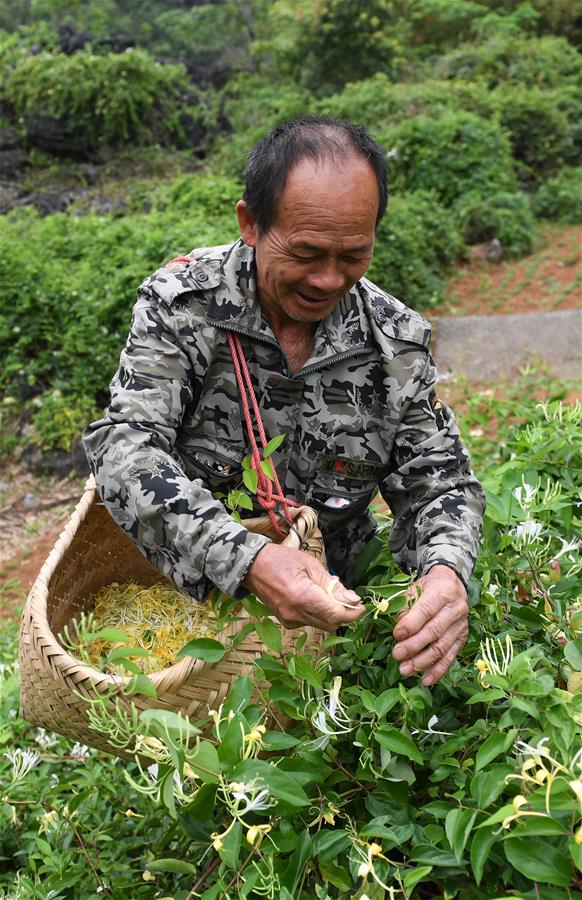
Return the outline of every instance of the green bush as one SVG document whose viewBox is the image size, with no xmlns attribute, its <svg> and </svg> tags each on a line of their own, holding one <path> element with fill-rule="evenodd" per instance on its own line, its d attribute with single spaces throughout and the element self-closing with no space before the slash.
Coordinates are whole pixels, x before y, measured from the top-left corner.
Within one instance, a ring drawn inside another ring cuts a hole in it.
<svg viewBox="0 0 582 900">
<path fill-rule="evenodd" d="M 450 110 L 465 110 L 484 115 L 490 114 L 492 107 L 489 91 L 482 84 L 459 80 L 452 81 L 429 79 L 416 83 L 402 82 L 393 84 L 383 72 L 378 72 L 373 77 L 347 85 L 342 92 L 318 101 L 314 110 L 327 115 L 343 117 L 362 124 L 371 129 L 384 131 L 388 124 L 393 125 L 418 115 L 439 116 Z"/>
<path fill-rule="evenodd" d="M 181 96 L 188 86 L 183 66 L 165 65 L 157 62 L 144 50 L 130 49 L 121 54 L 96 55 L 88 48 L 70 55 L 46 51 L 31 56 L 24 47 L 17 60 L 5 65 L 0 80 L 3 84 L 0 97 L 11 106 L 17 115 L 41 115 L 64 119 L 76 136 L 83 138 L 92 146 L 171 139 L 181 134 L 181 115 L 186 111 Z"/>
<path fill-rule="evenodd" d="M 423 115 L 416 116 L 393 128 L 388 128 L 380 137 L 384 146 L 395 148 L 396 157 L 390 161 L 389 172 L 393 189 L 402 191 L 431 190 L 442 204 L 449 207 L 470 192 L 485 198 L 494 192 L 512 190 L 516 187 L 509 141 L 496 122 L 486 120 L 472 113 L 448 111 L 435 118 Z"/>
<path fill-rule="evenodd" d="M 0 355 L 4 363 L 0 372 L 0 391 L 15 402 L 50 391 L 60 391 L 52 398 L 69 397 L 86 398 L 99 407 L 107 400 L 106 387 L 115 369 L 126 337 L 137 286 L 149 274 L 167 260 L 197 247 L 223 243 L 238 235 L 234 205 L 239 193 L 237 184 L 216 178 L 205 207 L 206 176 L 182 177 L 163 199 L 166 209 L 122 219 L 106 217 L 57 214 L 43 219 L 30 208 L 5 218 L 7 226 L 0 234 L 0 280 L 4 286 L 0 300 Z M 55 409 L 55 416 L 43 415 L 36 422 L 43 441 L 66 447 L 70 442 L 70 427 L 62 417 L 62 427 L 56 424 L 61 412 Z M 48 417 L 53 419 L 55 432 L 49 437 Z"/>
<path fill-rule="evenodd" d="M 224 89 L 224 114 L 232 134 L 218 142 L 213 154 L 213 161 L 219 169 L 229 176 L 240 177 L 246 165 L 246 159 L 249 149 L 272 128 L 281 121 L 313 111 L 313 98 L 305 91 L 295 85 L 275 82 L 269 77 L 258 73 L 252 75 L 245 73 L 234 78 Z"/>
<path fill-rule="evenodd" d="M 517 170 L 521 181 L 528 187 L 537 186 L 562 165 L 579 155 L 582 148 L 582 130 L 579 123 L 582 118 L 582 102 L 576 89 L 566 86 L 549 90 L 533 86 L 508 84 L 498 87 L 491 95 L 491 103 L 498 116 L 499 121 L 510 136 L 513 157 L 518 163 Z"/>
<path fill-rule="evenodd" d="M 506 82 L 533 87 L 560 87 L 566 84 L 580 85 L 582 78 L 582 59 L 576 49 L 561 37 L 547 36 L 539 38 L 519 37 L 500 33 L 481 44 L 467 43 L 440 58 L 436 68 L 437 75 L 446 78 L 483 79 L 490 88 Z"/>
<path fill-rule="evenodd" d="M 468 244 L 476 244 L 498 238 L 507 257 L 526 254 L 532 250 L 535 234 L 535 222 L 529 196 L 522 192 L 497 192 L 489 197 L 469 194 L 462 197 L 457 206 L 456 210 L 463 236 Z"/>
<path fill-rule="evenodd" d="M 419 191 L 391 198 L 386 214 L 378 229 L 374 259 L 367 276 L 411 307 L 421 308 L 436 304 L 442 295 L 443 277 L 451 263 L 463 250 L 463 244 L 451 212 L 445 209 L 436 202 L 434 196 L 427 192 Z"/>
<path fill-rule="evenodd" d="M 577 224 L 582 222 L 582 166 L 576 167 L 565 167 L 555 176 L 540 187 L 534 198 L 534 208 L 536 215 L 540 218 L 553 220 L 565 224 Z"/>
</svg>

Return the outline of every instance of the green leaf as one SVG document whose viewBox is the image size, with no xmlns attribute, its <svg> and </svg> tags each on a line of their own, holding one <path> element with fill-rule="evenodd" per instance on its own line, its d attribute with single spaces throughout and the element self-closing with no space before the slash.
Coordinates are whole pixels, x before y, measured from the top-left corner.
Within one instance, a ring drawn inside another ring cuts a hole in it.
<svg viewBox="0 0 582 900">
<path fill-rule="evenodd" d="M 456 808 L 451 810 L 447 815 L 445 821 L 445 832 L 458 862 L 462 859 L 463 852 L 476 817 L 476 812 L 468 809 L 464 810 L 460 808 Z"/>
<path fill-rule="evenodd" d="M 234 781 L 250 782 L 254 780 L 268 789 L 273 798 L 280 802 L 296 807 L 309 806 L 310 800 L 298 781 L 289 774 L 262 760 L 244 760 L 233 770 L 232 777 Z"/>
<path fill-rule="evenodd" d="M 568 887 L 573 876 L 573 868 L 570 860 L 565 852 L 563 846 L 557 847 L 547 840 L 543 840 L 535 837 L 524 839 L 516 837 L 510 837 L 503 844 L 507 859 L 521 874 L 535 882 L 549 883 L 562 887 Z"/>
<path fill-rule="evenodd" d="M 236 869 L 238 862 L 241 848 L 242 828 L 240 821 L 238 820 L 223 839 L 223 848 L 218 852 L 221 859 L 229 869 Z"/>
<path fill-rule="evenodd" d="M 478 886 L 481 881 L 485 864 L 489 856 L 490 850 L 494 843 L 497 841 L 498 837 L 493 831 L 481 830 L 476 830 L 471 843 L 470 856 L 471 866 Z"/>
<path fill-rule="evenodd" d="M 564 655 L 566 659 L 575 671 L 582 671 L 582 638 L 575 639 L 577 640 L 569 641 L 564 647 Z"/>
<path fill-rule="evenodd" d="M 258 481 L 258 477 L 257 472 L 253 469 L 243 469 L 243 481 L 246 487 L 251 493 L 256 494 L 257 490 Z"/>
<path fill-rule="evenodd" d="M 437 865 L 456 868 L 458 865 L 456 857 L 450 852 L 428 843 L 420 843 L 415 845 L 410 855 L 410 860 L 430 865 Z"/>
<path fill-rule="evenodd" d="M 347 870 L 331 861 L 327 861 L 319 860 L 319 869 L 323 880 L 330 883 L 343 892 L 347 892 L 352 888 L 353 882 Z"/>
<path fill-rule="evenodd" d="M 333 860 L 350 846 L 350 841 L 349 837 L 343 829 L 323 829 L 314 835 L 313 840 L 313 855 L 317 857 L 320 862 L 328 862 Z"/>
<path fill-rule="evenodd" d="M 253 504 L 252 500 L 247 493 L 241 490 L 234 490 L 229 492 L 227 502 L 228 507 L 232 509 L 239 507 L 250 510 L 253 510 Z"/>
<path fill-rule="evenodd" d="M 381 745 L 392 751 L 408 758 L 420 764 L 424 762 L 422 753 L 411 738 L 398 730 L 392 726 L 384 725 L 374 733 L 375 740 Z"/>
<path fill-rule="evenodd" d="M 303 874 L 306 864 L 311 858 L 311 847 L 312 843 L 308 828 L 301 833 L 302 834 L 297 836 L 295 848 L 289 859 L 288 863 L 283 870 L 280 877 L 282 886 L 286 887 L 292 897 L 296 897 L 296 888 Z"/>
<path fill-rule="evenodd" d="M 241 729 L 241 717 L 236 715 L 228 723 L 222 735 L 220 743 L 217 748 L 217 752 L 221 763 L 225 771 L 229 771 L 239 762 L 242 755 L 243 743 L 243 735 Z"/>
<path fill-rule="evenodd" d="M 198 789 L 194 795 L 193 799 L 183 808 L 183 814 L 194 817 L 201 822 L 206 822 L 211 820 L 216 798 L 217 787 L 215 783 L 203 783 Z"/>
<path fill-rule="evenodd" d="M 419 866 L 409 871 L 404 875 L 403 884 L 407 891 L 410 891 L 432 871 L 432 866 Z"/>
<path fill-rule="evenodd" d="M 286 434 L 282 434 L 275 437 L 268 441 L 264 448 L 262 452 L 263 456 L 265 459 L 272 455 L 282 444 L 286 438 Z"/>
<path fill-rule="evenodd" d="M 108 661 L 113 662 L 124 660 L 129 657 L 147 657 L 151 656 L 150 652 L 141 647 L 124 647 L 113 649 L 107 656 Z"/>
<path fill-rule="evenodd" d="M 481 691 L 471 696 L 466 702 L 469 705 L 481 702 L 490 702 L 495 700 L 504 698 L 506 696 L 504 692 L 498 689 L 490 689 Z"/>
<path fill-rule="evenodd" d="M 270 618 L 266 618 L 261 621 L 257 621 L 255 625 L 255 629 L 261 640 L 268 648 L 276 652 L 282 652 L 282 645 L 281 626 L 277 624 Z"/>
<path fill-rule="evenodd" d="M 506 776 L 514 772 L 514 768 L 507 764 L 494 764 L 485 770 L 477 773 L 473 776 L 470 786 L 471 795 L 475 800 L 478 806 L 484 810 L 491 804 L 496 801 L 503 792 L 506 786 L 505 781 Z"/>
<path fill-rule="evenodd" d="M 128 688 L 129 694 L 138 694 L 152 698 L 156 700 L 158 695 L 154 683 L 145 674 L 139 673 L 134 676 L 129 683 Z"/>
<path fill-rule="evenodd" d="M 517 733 L 517 729 L 512 729 L 506 733 L 495 733 L 489 736 L 481 746 L 476 754 L 475 769 L 477 772 L 498 756 L 509 748 L 514 741 Z"/>
<path fill-rule="evenodd" d="M 186 656 L 212 663 L 216 663 L 223 659 L 227 651 L 223 644 L 216 640 L 209 638 L 197 638 L 187 643 L 176 655 L 176 659 L 180 659 Z"/>
<path fill-rule="evenodd" d="M 170 767 L 170 769 L 160 780 L 160 796 L 163 803 L 166 807 L 170 815 L 173 819 L 177 819 L 177 813 L 174 792 L 174 769 Z"/>
<path fill-rule="evenodd" d="M 152 872 L 170 872 L 178 874 L 187 874 L 192 876 L 197 874 L 198 870 L 194 865 L 186 861 L 173 858 L 162 858 L 148 862 L 147 869 Z"/>
<path fill-rule="evenodd" d="M 292 736 L 292 735 L 272 731 L 268 731 L 263 735 L 264 750 L 276 750 L 287 749 L 295 746 L 300 743 L 299 739 Z"/>
<path fill-rule="evenodd" d="M 575 867 L 582 872 L 582 844 L 577 842 L 574 836 L 570 836 L 568 842 L 571 857 Z"/>
<path fill-rule="evenodd" d="M 253 595 L 246 595 L 241 601 L 243 608 L 251 615 L 258 618 L 271 615 L 270 611 L 258 598 Z"/>
<path fill-rule="evenodd" d="M 566 833 L 567 829 L 561 822 L 549 816 L 543 815 L 535 816 L 523 817 L 512 834 L 507 836 L 522 837 L 536 835 L 544 835 L 548 836 L 555 835 L 562 835 Z"/>
<path fill-rule="evenodd" d="M 261 469 L 268 479 L 274 480 L 274 470 L 270 460 L 266 459 L 260 463 Z"/>
<path fill-rule="evenodd" d="M 315 688 L 322 689 L 322 683 L 320 675 L 304 656 L 294 656 L 295 668 L 295 675 L 300 678 L 306 681 Z"/>
<path fill-rule="evenodd" d="M 221 771 L 220 762 L 217 751 L 213 744 L 207 741 L 201 741 L 195 749 L 187 753 L 187 762 L 195 773 L 204 782 L 213 784 L 218 782 Z"/>
<path fill-rule="evenodd" d="M 140 712 L 140 719 L 141 723 L 147 726 L 149 732 L 153 733 L 159 737 L 164 737 L 168 734 L 179 739 L 189 737 L 193 737 L 200 734 L 200 730 L 192 724 L 183 716 L 170 710 L 160 709 L 148 709 Z"/>
<path fill-rule="evenodd" d="M 129 643 L 131 639 L 121 630 L 113 628 L 105 628 L 95 632 L 85 633 L 83 636 L 85 640 L 100 640 L 111 643 Z"/>
</svg>

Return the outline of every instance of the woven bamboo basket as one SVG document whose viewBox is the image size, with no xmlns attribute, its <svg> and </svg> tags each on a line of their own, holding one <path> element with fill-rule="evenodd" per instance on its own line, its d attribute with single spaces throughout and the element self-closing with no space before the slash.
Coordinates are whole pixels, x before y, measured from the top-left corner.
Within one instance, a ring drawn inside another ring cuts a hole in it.
<svg viewBox="0 0 582 900">
<path fill-rule="evenodd" d="M 126 678 L 105 673 L 76 659 L 58 641 L 63 628 L 83 612 L 89 612 L 99 589 L 113 582 L 134 581 L 147 587 L 160 582 L 173 586 L 171 581 L 146 559 L 127 535 L 118 527 L 99 497 L 94 480 L 90 478 L 79 502 L 43 566 L 28 596 L 22 618 L 20 638 L 21 716 L 32 723 L 48 728 L 85 744 L 122 756 L 126 755 L 108 743 L 107 737 L 89 728 L 87 700 L 128 682 Z M 216 708 L 226 698 L 231 682 L 252 669 L 254 660 L 266 649 L 254 631 L 226 654 L 220 662 L 212 664 L 186 657 L 172 666 L 149 675 L 158 693 L 157 700 L 136 694 L 131 700 L 140 711 L 152 707 L 173 710 L 193 719 L 206 718 L 209 708 Z M 295 528 L 284 541 L 286 545 L 302 547 L 325 563 L 323 540 L 317 526 L 317 514 L 307 506 L 293 511 Z M 324 632 L 307 626 L 302 629 L 282 630 L 283 652 L 290 652 L 302 631 L 307 633 L 306 647 L 317 650 L 325 636 Z M 238 619 L 219 634 L 225 641 L 237 635 L 250 617 L 241 607 Z M 245 525 L 270 536 L 268 519 L 245 520 Z"/>
</svg>

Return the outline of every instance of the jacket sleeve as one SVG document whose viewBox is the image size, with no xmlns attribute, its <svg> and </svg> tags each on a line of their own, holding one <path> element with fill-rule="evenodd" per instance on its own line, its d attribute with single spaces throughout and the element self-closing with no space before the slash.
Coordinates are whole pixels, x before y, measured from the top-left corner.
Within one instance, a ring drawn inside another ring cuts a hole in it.
<svg viewBox="0 0 582 900">
<path fill-rule="evenodd" d="M 434 565 L 443 564 L 454 570 L 467 586 L 478 553 L 480 532 L 485 503 L 483 490 L 472 472 L 467 451 L 460 437 L 457 425 L 451 412 L 436 396 L 434 385 L 436 373 L 432 360 L 429 356 L 414 396 L 405 406 L 393 447 L 390 473 L 379 487 L 394 516 L 394 523 L 390 537 L 390 546 L 395 559 L 404 570 L 426 574 Z"/>
<path fill-rule="evenodd" d="M 182 344 L 179 326 L 171 307 L 150 296 L 142 295 L 135 306 L 131 328 L 118 370 L 111 383 L 111 402 L 103 417 L 86 428 L 83 435 L 84 447 L 101 496 L 111 515 L 136 543 L 147 558 L 178 585 L 196 599 L 203 600 L 213 584 L 232 596 L 236 593 L 257 553 L 269 540 L 253 533 L 233 520 L 222 505 L 203 485 L 200 479 L 191 480 L 185 475 L 174 446 L 184 411 L 200 390 L 200 366 L 192 363 L 196 351 L 189 353 Z"/>
</svg>

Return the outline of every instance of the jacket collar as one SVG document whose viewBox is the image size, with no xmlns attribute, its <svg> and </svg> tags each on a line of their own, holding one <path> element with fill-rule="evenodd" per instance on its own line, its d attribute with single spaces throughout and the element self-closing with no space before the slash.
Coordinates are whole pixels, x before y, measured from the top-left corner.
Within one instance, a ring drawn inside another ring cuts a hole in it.
<svg viewBox="0 0 582 900">
<path fill-rule="evenodd" d="M 208 309 L 207 319 L 210 324 L 278 344 L 277 338 L 262 312 L 258 298 L 254 250 L 239 240 L 226 248 L 219 266 L 214 269 L 214 278 L 210 278 L 207 287 L 213 288 Z M 330 315 L 320 322 L 316 332 L 312 354 L 303 368 L 332 362 L 336 357 L 347 353 L 358 352 L 372 346 L 372 339 L 359 288 L 358 282 L 339 302 Z M 212 263 L 208 258 L 207 265 Z"/>
</svg>

